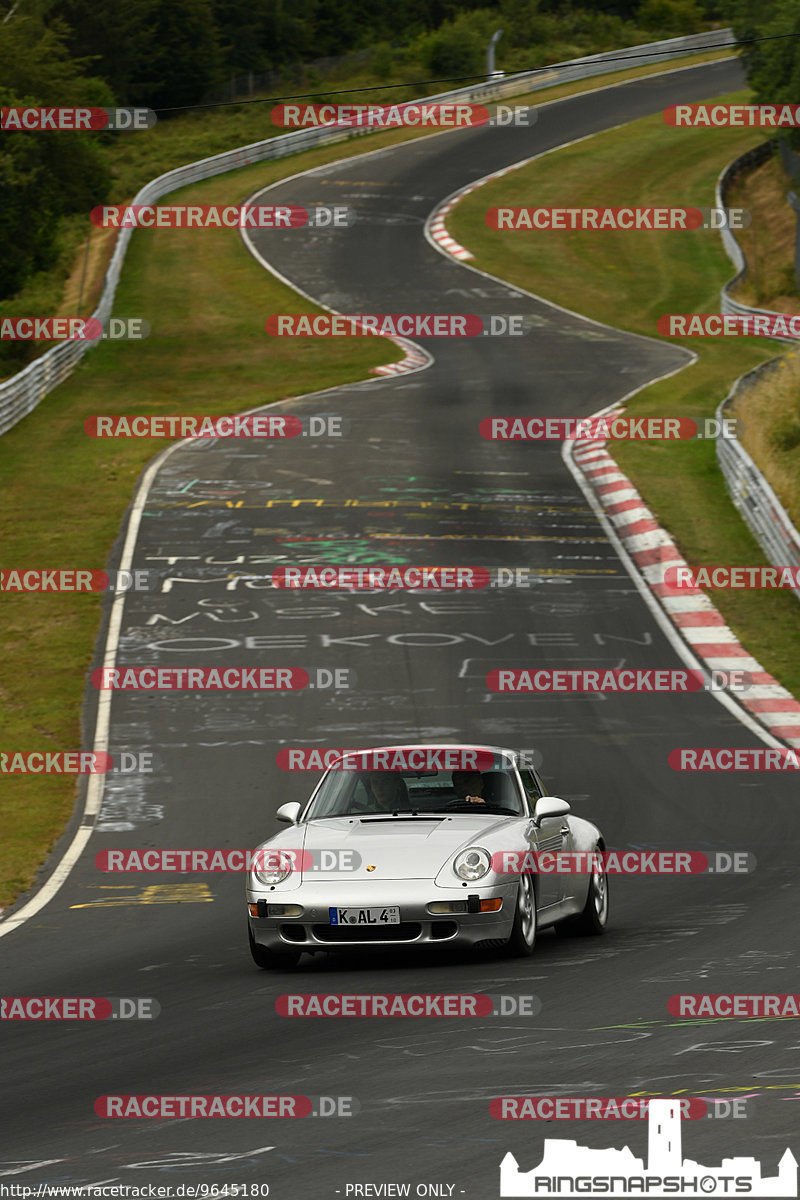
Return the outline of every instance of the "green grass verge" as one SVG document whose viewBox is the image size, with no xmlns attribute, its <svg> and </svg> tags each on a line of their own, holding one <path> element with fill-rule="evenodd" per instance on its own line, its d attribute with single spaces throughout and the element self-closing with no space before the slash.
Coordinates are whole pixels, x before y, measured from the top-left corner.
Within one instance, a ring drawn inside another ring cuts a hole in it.
<svg viewBox="0 0 800 1200">
<path fill-rule="evenodd" d="M 399 352 L 387 341 L 308 341 L 301 354 L 291 341 L 267 340 L 262 321 L 268 311 L 303 312 L 309 307 L 275 281 L 242 248 L 235 233 L 204 231 L 138 231 L 132 239 L 114 309 L 119 315 L 146 315 L 153 328 L 150 340 L 137 344 L 105 344 L 87 354 L 72 378 L 49 395 L 29 417 L 0 439 L 0 530 L 5 564 L 28 566 L 103 566 L 142 468 L 166 442 L 96 442 L 83 435 L 84 418 L 95 413 L 152 412 L 226 413 L 365 377 L 370 367 L 395 359 Z M 1 750 L 68 749 L 81 745 L 80 712 L 85 678 L 99 624 L 100 599 L 95 596 L 3 594 L 5 640 L 0 695 L 4 716 Z M 129 198 L 147 179 L 174 166 L 283 131 L 272 128 L 261 106 L 251 105 L 182 118 L 119 143 L 114 200 Z M 76 799 L 72 780 L 56 775 L 7 778 L 0 799 L 0 909 L 31 887 L 40 864 L 64 828 Z M 225 175 L 170 196 L 171 202 L 222 203 L 271 181 L 350 155 L 428 135 L 403 129 L 374 134 Z M 641 67 L 532 93 L 528 99 L 536 103 L 660 71 L 673 64 Z M 725 56 L 719 52 L 691 58 L 692 62 Z M 42 290 L 30 311 L 43 312 Z"/>
<path fill-rule="evenodd" d="M 656 115 L 552 153 L 473 192 L 448 216 L 448 232 L 475 254 L 477 267 L 576 311 L 619 328 L 654 336 L 658 317 L 669 312 L 719 312 L 719 287 L 733 273 L 718 236 L 712 232 L 497 232 L 485 226 L 485 211 L 494 206 L 705 205 L 712 204 L 716 177 L 723 166 L 762 139 L 754 130 L 676 130 Z M 712 443 L 616 442 L 612 448 L 615 457 L 691 564 L 753 564 L 767 561 L 727 495 Z M 747 339 L 690 339 L 679 341 L 699 355 L 697 362 L 675 376 L 649 387 L 627 404 L 632 415 L 711 416 L 737 376 L 781 351 L 778 343 Z M 791 592 L 710 592 L 710 597 L 750 652 L 789 689 L 800 695 L 800 608 Z M 725 99 L 744 100 L 744 93 Z"/>
</svg>

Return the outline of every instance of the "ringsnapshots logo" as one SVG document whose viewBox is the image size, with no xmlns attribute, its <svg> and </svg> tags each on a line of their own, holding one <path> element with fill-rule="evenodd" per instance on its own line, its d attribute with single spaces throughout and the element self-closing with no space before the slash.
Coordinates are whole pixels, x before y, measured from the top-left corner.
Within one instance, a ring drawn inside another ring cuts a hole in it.
<svg viewBox="0 0 800 1200">
<path fill-rule="evenodd" d="M 651 1099 L 648 1111 L 648 1161 L 633 1156 L 631 1149 L 598 1149 L 577 1145 L 574 1140 L 549 1138 L 545 1140 L 541 1162 L 528 1171 L 522 1171 L 515 1156 L 509 1151 L 500 1164 L 500 1196 L 504 1198 L 545 1196 L 554 1197 L 573 1197 L 589 1195 L 620 1197 L 634 1195 L 658 1198 L 709 1195 L 744 1195 L 762 1197 L 797 1197 L 797 1161 L 788 1147 L 780 1158 L 776 1175 L 764 1176 L 760 1161 L 752 1157 L 724 1157 L 720 1166 L 707 1167 L 682 1156 L 681 1101 Z"/>
<path fill-rule="evenodd" d="M 502 231 L 676 231 L 734 229 L 747 229 L 752 221 L 751 213 L 744 209 L 697 207 L 589 207 L 585 208 L 563 207 L 492 207 L 485 214 L 485 223 L 491 230 Z"/>
<path fill-rule="evenodd" d="M 148 108 L 39 107 L 18 107 L 0 108 L 0 132 L 59 131 L 139 131 L 153 127 L 157 121 L 156 113 Z"/>
</svg>

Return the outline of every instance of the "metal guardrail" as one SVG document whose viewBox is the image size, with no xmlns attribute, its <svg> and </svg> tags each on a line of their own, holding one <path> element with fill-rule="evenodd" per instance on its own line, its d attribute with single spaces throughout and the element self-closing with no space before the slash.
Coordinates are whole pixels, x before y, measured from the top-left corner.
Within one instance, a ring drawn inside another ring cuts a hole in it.
<svg viewBox="0 0 800 1200">
<path fill-rule="evenodd" d="M 718 438 L 716 444 L 717 460 L 733 502 L 773 566 L 800 566 L 800 533 L 753 460 L 737 440 Z M 738 272 L 721 290 L 721 312 L 732 314 L 753 314 L 776 315 L 772 311 L 743 305 L 733 299 L 728 292 L 746 277 L 747 265 L 742 249 L 728 228 L 721 230 L 724 247 Z M 727 166 L 717 181 L 715 203 L 717 207 L 724 207 L 731 183 L 743 172 L 761 164 L 773 155 L 778 143 L 773 139 L 742 155 Z M 775 358 L 749 371 L 735 382 L 729 394 L 717 407 L 716 418 L 722 420 L 730 406 L 743 389 L 753 386 L 776 368 L 782 359 Z M 780 339 L 796 344 L 796 339 Z M 792 589 L 800 600 L 799 589 Z"/>
<path fill-rule="evenodd" d="M 708 46 L 733 39 L 732 30 L 724 29 L 634 46 L 571 60 L 548 68 L 518 74 L 423 98 L 426 103 L 456 101 L 496 101 L 570 81 L 624 69 L 626 57 L 632 59 L 631 65 L 646 65 L 702 50 Z M 310 148 L 366 135 L 369 129 L 343 130 L 324 126 L 290 132 L 191 163 L 163 174 L 146 184 L 129 203 L 136 205 L 149 204 L 184 186 L 259 162 L 295 154 Z M 33 410 L 47 394 L 67 377 L 85 352 L 98 342 L 89 343 L 75 340 L 61 343 L 0 384 L 0 435 L 5 433 Z M 106 326 L 112 307 L 132 229 L 120 230 L 106 275 L 100 301 L 92 316 Z"/>
<path fill-rule="evenodd" d="M 768 310 L 747 306 L 735 301 L 730 293 L 737 286 L 745 280 L 747 273 L 747 266 L 742 250 L 730 229 L 724 228 L 720 231 L 724 247 L 736 270 L 736 275 L 724 284 L 721 290 L 721 313 L 745 315 L 750 314 L 771 315 Z M 740 156 L 728 165 L 721 173 L 717 181 L 715 192 L 715 204 L 717 208 L 727 207 L 727 198 L 731 185 L 741 174 L 762 164 L 775 153 L 778 146 L 778 139 L 771 139 Z"/>
</svg>

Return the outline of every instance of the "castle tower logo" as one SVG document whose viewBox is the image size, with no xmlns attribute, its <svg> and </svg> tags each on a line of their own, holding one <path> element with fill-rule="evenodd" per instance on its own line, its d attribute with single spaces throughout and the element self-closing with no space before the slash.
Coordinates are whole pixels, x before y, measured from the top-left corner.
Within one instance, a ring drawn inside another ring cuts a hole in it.
<svg viewBox="0 0 800 1200">
<path fill-rule="evenodd" d="M 706 1167 L 682 1156 L 680 1101 L 651 1100 L 648 1111 L 648 1163 L 633 1156 L 630 1149 L 592 1149 L 567 1139 L 545 1139 L 542 1160 L 538 1167 L 522 1173 L 514 1156 L 508 1152 L 500 1164 L 500 1196 L 506 1198 L 526 1197 L 557 1198 L 597 1195 L 608 1197 L 646 1196 L 651 1197 L 702 1196 L 798 1197 L 798 1163 L 789 1147 L 779 1161 L 777 1175 L 763 1178 L 760 1161 L 749 1157 L 725 1158 L 718 1167 Z"/>
</svg>

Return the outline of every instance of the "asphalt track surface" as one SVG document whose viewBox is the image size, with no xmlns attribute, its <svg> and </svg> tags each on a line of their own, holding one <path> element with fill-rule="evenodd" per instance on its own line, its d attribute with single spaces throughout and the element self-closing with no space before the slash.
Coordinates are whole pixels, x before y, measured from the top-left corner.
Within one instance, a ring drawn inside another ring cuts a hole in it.
<svg viewBox="0 0 800 1200">
<path fill-rule="evenodd" d="M 286 402 L 283 412 L 343 414 L 351 424 L 343 439 L 182 444 L 159 467 L 144 508 L 133 565 L 157 571 L 161 590 L 131 594 L 126 601 L 118 662 L 123 665 L 348 667 L 358 674 L 352 690 L 289 693 L 115 693 L 109 749 L 155 752 L 154 773 L 109 778 L 96 831 L 68 881 L 48 905 L 2 941 L 2 994 L 156 997 L 162 1014 L 153 1022 L 4 1022 L 1 1183 L 270 1184 L 272 1197 L 334 1197 L 356 1183 L 451 1184 L 453 1196 L 496 1197 L 499 1160 L 511 1149 L 525 1170 L 540 1162 L 543 1135 L 646 1153 L 646 1122 L 501 1122 L 489 1116 L 490 1098 L 504 1095 L 623 1096 L 633 1092 L 750 1097 L 744 1121 L 705 1120 L 684 1125 L 684 1153 L 709 1166 L 734 1153 L 757 1156 L 769 1175 L 794 1135 L 800 1044 L 791 1021 L 681 1023 L 666 1012 L 673 992 L 791 992 L 798 976 L 794 784 L 776 774 L 678 775 L 666 763 L 677 746 L 757 746 L 760 740 L 710 695 L 531 698 L 488 694 L 484 674 L 495 666 L 680 666 L 680 661 L 628 576 L 560 456 L 558 444 L 491 444 L 477 436 L 478 421 L 493 414 L 586 415 L 687 361 L 680 349 L 591 324 L 448 262 L 423 239 L 423 219 L 443 197 L 490 170 L 676 103 L 710 98 L 740 86 L 738 65 L 718 62 L 543 107 L 532 129 L 460 131 L 329 166 L 271 189 L 267 201 L 351 204 L 360 218 L 351 230 L 259 234 L 257 249 L 300 289 L 340 311 L 526 313 L 535 323 L 527 338 L 423 341 L 436 360 L 428 370 Z M 544 933 L 531 959 L 421 952 L 305 958 L 294 974 L 258 973 L 247 954 L 242 876 L 106 875 L 94 868 L 94 854 L 105 848 L 250 847 L 274 831 L 277 803 L 304 797 L 313 776 L 279 771 L 274 756 L 285 745 L 343 746 L 425 740 L 473 740 L 539 750 L 547 785 L 600 824 L 611 847 L 752 850 L 759 869 L 747 877 L 612 879 L 612 922 L 605 938 L 575 941 Z M 277 564 L 334 562 L 529 566 L 533 587 L 447 596 L 285 593 L 234 575 L 267 573 Z M 275 996 L 287 992 L 533 992 L 543 1005 L 536 1019 L 286 1019 L 275 1014 Z M 356 1097 L 355 1118 L 288 1120 L 100 1120 L 92 1111 L 99 1095 L 296 1094 Z M 91 730 L 98 693 L 87 687 L 86 722 Z"/>
</svg>

